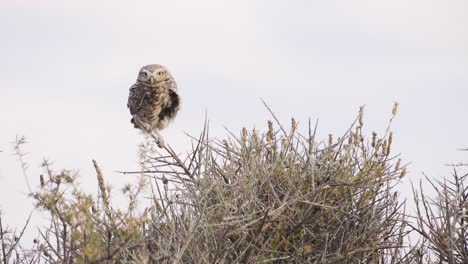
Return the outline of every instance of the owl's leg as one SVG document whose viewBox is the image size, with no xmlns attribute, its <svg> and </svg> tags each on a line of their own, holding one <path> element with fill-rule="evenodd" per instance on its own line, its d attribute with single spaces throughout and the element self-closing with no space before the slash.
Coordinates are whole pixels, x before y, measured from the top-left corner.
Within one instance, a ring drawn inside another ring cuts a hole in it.
<svg viewBox="0 0 468 264">
<path fill-rule="evenodd" d="M 157 141 L 157 143 L 158 147 L 162 148 L 166 145 L 165 144 L 164 140 L 157 129 L 152 130 L 153 134 L 155 134 Z"/>
<path fill-rule="evenodd" d="M 150 125 L 144 122 L 136 115 L 134 115 L 133 118 L 133 123 L 137 125 L 137 127 L 149 133 L 152 130 Z"/>
</svg>

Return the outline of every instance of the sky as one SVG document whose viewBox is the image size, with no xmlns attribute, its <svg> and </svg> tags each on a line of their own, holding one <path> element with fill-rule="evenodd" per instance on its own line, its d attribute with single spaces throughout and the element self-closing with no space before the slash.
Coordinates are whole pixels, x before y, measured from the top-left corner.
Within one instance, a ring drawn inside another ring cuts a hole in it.
<svg viewBox="0 0 468 264">
<path fill-rule="evenodd" d="M 294 116 L 304 128 L 308 118 L 319 120 L 318 134 L 323 140 L 331 133 L 337 135 L 344 133 L 356 115 L 361 105 L 365 105 L 365 127 L 367 131 L 384 132 L 394 101 L 400 102 L 400 110 L 392 128 L 394 132 L 394 149 L 409 165 L 409 179 L 417 183 L 423 172 L 438 180 L 450 171 L 445 164 L 468 160 L 466 153 L 456 149 L 468 147 L 468 103 L 468 2 L 461 0 L 358 0 L 326 1 L 304 0 L 282 1 L 277 0 L 119 1 L 3 0 L 0 4 L 0 186 L 0 209 L 5 222 L 14 227 L 23 223 L 33 208 L 21 167 L 14 154 L 12 141 L 18 136 L 26 136 L 27 142 L 23 149 L 28 166 L 27 175 L 34 190 L 39 184 L 40 164 L 44 158 L 52 161 L 57 172 L 63 168 L 79 170 L 83 189 L 95 191 L 97 187 L 91 160 L 96 159 L 101 166 L 108 183 L 116 188 L 135 179 L 114 172 L 138 168 L 137 146 L 144 139 L 129 123 L 130 118 L 126 105 L 129 87 L 135 82 L 139 68 L 145 64 L 165 64 L 176 78 L 182 98 L 182 109 L 176 121 L 162 133 L 166 141 L 179 152 L 186 150 L 190 142 L 185 133 L 197 135 L 201 130 L 206 112 L 211 126 L 211 135 L 222 138 L 227 135 L 225 127 L 238 132 L 243 128 L 263 128 L 271 117 L 259 98 L 264 99 L 284 123 Z M 401 189 L 404 194 L 410 194 L 409 180 Z"/>
</svg>

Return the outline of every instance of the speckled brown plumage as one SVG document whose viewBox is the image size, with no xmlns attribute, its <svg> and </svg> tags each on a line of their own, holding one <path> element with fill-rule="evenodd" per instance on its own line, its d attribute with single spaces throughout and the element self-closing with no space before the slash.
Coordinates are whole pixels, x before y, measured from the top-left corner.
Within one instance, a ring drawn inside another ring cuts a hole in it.
<svg viewBox="0 0 468 264">
<path fill-rule="evenodd" d="M 141 69 L 136 82 L 130 89 L 128 101 L 127 105 L 132 116 L 131 121 L 135 127 L 141 129 L 146 132 L 154 132 L 160 139 L 161 146 L 163 143 L 158 131 L 166 127 L 176 116 L 180 108 L 180 98 L 177 92 L 177 85 L 173 77 L 165 67 L 157 64 L 145 66 Z"/>
</svg>

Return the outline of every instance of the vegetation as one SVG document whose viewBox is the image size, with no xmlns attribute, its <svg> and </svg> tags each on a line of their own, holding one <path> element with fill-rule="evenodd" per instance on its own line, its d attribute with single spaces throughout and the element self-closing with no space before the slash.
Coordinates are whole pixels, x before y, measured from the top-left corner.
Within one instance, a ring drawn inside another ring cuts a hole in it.
<svg viewBox="0 0 468 264">
<path fill-rule="evenodd" d="M 46 160 L 42 165 L 45 172 L 40 178 L 40 188 L 30 194 L 36 206 L 50 216 L 50 224 L 39 229 L 40 239 L 35 240 L 33 248 L 25 249 L 19 243 L 24 232 L 13 232 L 0 221 L 0 263 L 284 263 L 468 263 L 468 197 L 467 174 L 461 174 L 462 166 L 455 166 L 452 178 L 437 182 L 430 181 L 438 196 L 432 199 L 424 194 L 423 188 L 414 188 L 414 199 L 418 208 L 413 216 L 408 213 L 397 189 L 401 178 L 406 176 L 406 165 L 391 151 L 393 138 L 389 127 L 398 109 L 395 104 L 389 126 L 384 134 L 363 135 L 363 109 L 345 135 L 335 139 L 332 135 L 322 143 L 316 139 L 316 126 L 308 125 L 308 134 L 299 134 L 297 122 L 293 119 L 288 127 L 282 126 L 272 112 L 275 124 L 269 120 L 265 131 L 243 129 L 239 135 L 232 133 L 224 140 L 209 138 L 207 124 L 199 137 L 193 139 L 192 150 L 185 156 L 177 155 L 169 146 L 161 150 L 151 140 L 141 145 L 141 171 L 124 173 L 139 176 L 139 182 L 136 186 L 128 185 L 122 190 L 128 201 L 125 209 L 114 207 L 110 193 L 97 162 L 93 161 L 100 189 L 98 197 L 81 191 L 76 180 L 78 175 L 66 170 L 55 172 Z M 410 244 L 409 237 L 418 234 L 419 240 L 414 244 Z"/>
</svg>

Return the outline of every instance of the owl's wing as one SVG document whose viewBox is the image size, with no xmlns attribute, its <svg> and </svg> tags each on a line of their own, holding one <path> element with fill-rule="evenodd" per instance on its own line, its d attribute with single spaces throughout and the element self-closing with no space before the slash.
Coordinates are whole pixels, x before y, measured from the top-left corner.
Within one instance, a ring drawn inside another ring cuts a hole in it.
<svg viewBox="0 0 468 264">
<path fill-rule="evenodd" d="M 169 90 L 170 90 L 176 94 L 177 94 L 177 84 L 174 79 L 171 79 L 169 85 Z"/>
<path fill-rule="evenodd" d="M 133 115 L 139 112 L 145 99 L 146 93 L 143 88 L 143 87 L 136 83 L 130 88 L 127 106 L 129 109 L 131 114 Z"/>
</svg>

